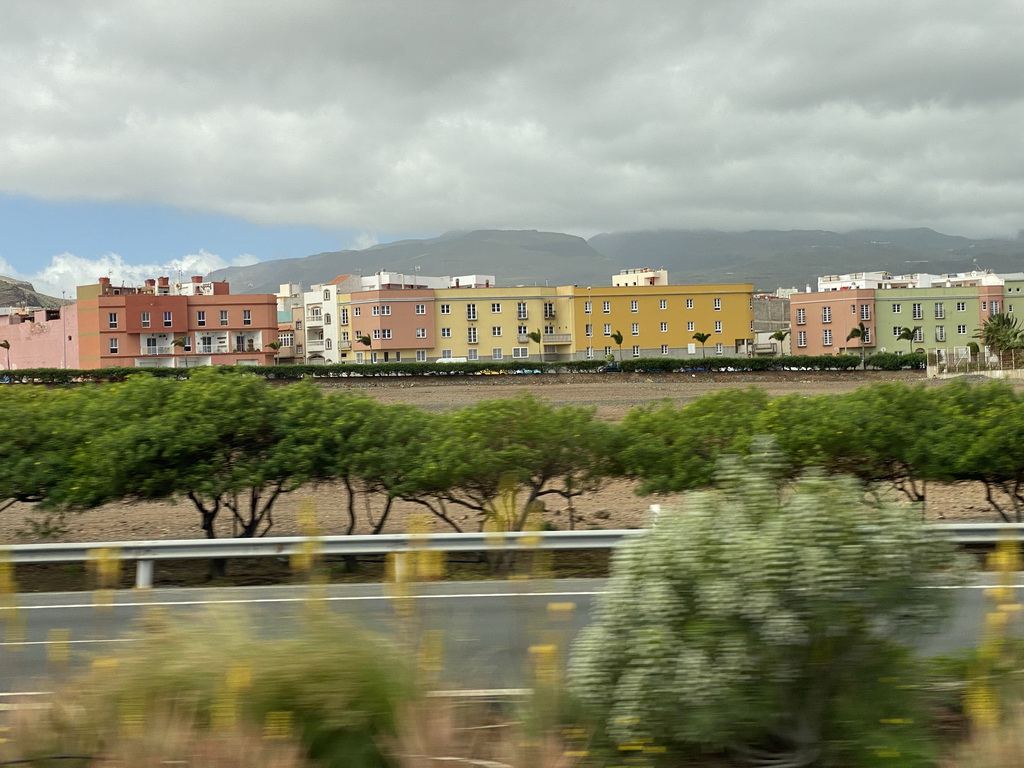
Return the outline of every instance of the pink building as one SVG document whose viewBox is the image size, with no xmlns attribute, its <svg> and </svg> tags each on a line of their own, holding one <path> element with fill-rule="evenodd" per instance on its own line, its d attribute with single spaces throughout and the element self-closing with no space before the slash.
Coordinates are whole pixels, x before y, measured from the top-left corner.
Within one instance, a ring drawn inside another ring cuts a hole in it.
<svg viewBox="0 0 1024 768">
<path fill-rule="evenodd" d="M 79 368 L 78 333 L 78 314 L 76 305 L 68 305 L 58 309 L 12 309 L 0 315 L 0 341 L 6 340 L 10 350 L 0 350 L 0 367 L 7 369 L 8 363 L 12 370 L 32 368 Z"/>
</svg>

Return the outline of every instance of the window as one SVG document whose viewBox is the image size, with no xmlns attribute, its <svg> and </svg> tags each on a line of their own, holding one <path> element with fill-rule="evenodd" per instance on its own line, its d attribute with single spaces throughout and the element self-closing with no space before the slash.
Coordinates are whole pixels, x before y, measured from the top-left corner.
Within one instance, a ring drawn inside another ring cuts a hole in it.
<svg viewBox="0 0 1024 768">
<path fill-rule="evenodd" d="M 960 301 L 961 302 L 957 302 L 956 307 L 957 311 L 961 311 L 961 312 L 966 310 L 966 302 Z"/>
<path fill-rule="evenodd" d="M 294 343 L 294 334 L 291 332 L 285 332 L 283 333 L 279 333 L 278 338 L 278 343 L 283 347 L 291 347 Z"/>
<path fill-rule="evenodd" d="M 667 300 L 662 298 L 659 302 L 659 309 L 662 310 L 666 310 L 667 308 Z"/>
<path fill-rule="evenodd" d="M 1000 302 L 995 300 L 990 302 L 991 308 L 991 314 L 998 314 L 1000 310 Z"/>
<path fill-rule="evenodd" d="M 983 311 L 987 310 L 987 303 L 986 301 L 982 301 L 981 304 L 981 308 Z"/>
<path fill-rule="evenodd" d="M 441 357 L 445 359 L 453 357 L 452 356 L 452 350 L 450 349 L 442 349 L 441 352 Z"/>
<path fill-rule="evenodd" d="M 668 323 L 666 322 L 661 322 L 660 325 L 660 331 L 664 333 L 668 331 Z"/>
<path fill-rule="evenodd" d="M 372 334 L 372 338 L 375 339 L 380 339 L 381 337 L 381 330 L 379 329 L 373 329 Z"/>
<path fill-rule="evenodd" d="M 602 306 L 602 312 L 605 314 L 609 314 L 611 310 L 610 301 L 603 301 Z"/>
<path fill-rule="evenodd" d="M 639 358 L 640 356 L 640 346 L 635 344 L 632 348 L 632 357 L 635 358 Z"/>
<path fill-rule="evenodd" d="M 688 321 L 687 324 L 687 331 L 690 332 L 695 331 L 695 322 L 693 321 Z"/>
<path fill-rule="evenodd" d="M 145 328 L 149 328 L 151 319 L 150 312 L 141 312 L 141 327 Z"/>
<path fill-rule="evenodd" d="M 502 328 L 499 326 L 493 326 L 492 329 L 492 337 L 502 337 Z"/>
<path fill-rule="evenodd" d="M 612 349 L 610 346 L 606 346 L 605 345 L 603 354 L 606 357 L 612 353 Z"/>
<path fill-rule="evenodd" d="M 466 314 L 467 320 L 477 320 L 477 308 L 475 303 L 470 303 L 466 305 Z"/>
<path fill-rule="evenodd" d="M 517 332 L 519 336 L 524 336 L 529 333 L 527 325 L 519 325 L 517 328 Z"/>
<path fill-rule="evenodd" d="M 714 298 L 713 303 L 713 309 L 716 311 L 720 311 L 722 308 L 722 302 L 720 298 Z"/>
<path fill-rule="evenodd" d="M 417 328 L 415 334 L 416 338 L 426 338 L 426 328 Z"/>
<path fill-rule="evenodd" d="M 586 359 L 593 359 L 594 357 L 594 351 L 593 347 L 588 346 L 586 349 L 585 354 Z"/>
<path fill-rule="evenodd" d="M 386 316 L 391 316 L 391 305 L 381 305 L 381 315 Z"/>
<path fill-rule="evenodd" d="M 923 342 L 924 338 L 923 329 L 919 328 L 914 333 L 913 341 L 918 343 Z"/>
<path fill-rule="evenodd" d="M 593 335 L 593 325 L 591 324 L 586 324 L 585 327 L 585 336 L 588 337 L 592 337 Z"/>
<path fill-rule="evenodd" d="M 895 304 L 892 304 L 892 313 L 897 314 L 901 313 L 901 304 L 897 303 L 893 303 Z"/>
<path fill-rule="evenodd" d="M 426 362 L 426 350 L 417 350 L 415 356 L 416 362 Z"/>
<path fill-rule="evenodd" d="M 361 315 L 361 307 L 358 307 L 358 306 L 353 308 L 353 317 L 360 317 Z M 444 314 L 443 307 L 447 305 L 442 305 L 442 314 Z"/>
<path fill-rule="evenodd" d="M 860 304 L 860 319 L 866 321 L 870 320 L 870 304 Z"/>
<path fill-rule="evenodd" d="M 252 321 L 251 310 L 247 309 L 243 309 L 243 325 L 248 326 L 252 325 Z M 326 314 L 325 319 L 325 323 L 330 324 L 330 316 Z"/>
<path fill-rule="evenodd" d="M 326 301 L 330 300 L 330 290 L 326 288 L 323 292 L 323 297 L 324 301 Z"/>
<path fill-rule="evenodd" d="M 631 335 L 635 336 L 639 335 L 639 323 L 635 322 L 631 324 Z"/>
<path fill-rule="evenodd" d="M 108 313 L 108 328 L 112 329 L 116 329 L 118 326 L 118 320 L 116 312 Z"/>
<path fill-rule="evenodd" d="M 206 327 L 206 312 L 201 310 L 197 312 L 197 327 Z M 149 327 L 148 325 L 143 327 Z"/>
<path fill-rule="evenodd" d="M 340 325 L 344 326 L 349 324 L 349 312 L 348 308 L 342 308 L 340 311 Z"/>
<path fill-rule="evenodd" d="M 119 343 L 117 338 L 109 338 L 109 354 L 118 354 L 119 350 Z"/>
<path fill-rule="evenodd" d="M 612 333 L 612 328 L 611 324 L 607 323 L 603 325 L 603 335 L 606 337 L 610 337 Z"/>
<path fill-rule="evenodd" d="M 471 327 L 467 329 L 467 343 L 474 344 L 478 343 L 478 336 L 476 327 Z"/>
<path fill-rule="evenodd" d="M 912 318 L 916 320 L 923 318 L 923 311 L 921 303 L 912 303 Z"/>
<path fill-rule="evenodd" d="M 452 334 L 451 333 L 451 328 L 441 328 L 441 337 L 444 338 L 450 338 Z"/>
<path fill-rule="evenodd" d="M 187 353 L 192 351 L 192 336 L 184 336 L 183 339 L 183 348 L 182 346 L 183 351 Z"/>
<path fill-rule="evenodd" d="M 584 304 L 584 310 L 585 314 L 591 314 L 592 312 L 592 302 L 590 301 L 585 301 Z"/>
<path fill-rule="evenodd" d="M 467 351 L 467 360 L 472 361 L 478 361 L 479 357 L 478 349 L 474 348 Z"/>
<path fill-rule="evenodd" d="M 425 304 L 415 304 L 415 315 L 426 315 L 426 308 Z"/>
<path fill-rule="evenodd" d="M 693 309 L 694 307 L 694 300 L 690 298 L 686 299 L 686 308 L 689 309 Z"/>
<path fill-rule="evenodd" d="M 545 319 L 554 318 L 555 316 L 555 308 L 553 302 L 544 302 L 544 315 Z"/>
<path fill-rule="evenodd" d="M 330 350 L 333 348 L 333 344 L 331 338 L 327 338 L 325 341 L 325 348 L 326 350 Z"/>
<path fill-rule="evenodd" d="M 667 355 L 669 349 L 668 345 L 664 344 L 662 345 L 661 346 L 661 354 L 663 355 Z"/>
<path fill-rule="evenodd" d="M 543 329 L 543 333 L 546 335 L 555 333 L 554 332 L 554 326 L 552 325 L 545 325 Z"/>
<path fill-rule="evenodd" d="M 797 338 L 798 343 L 798 347 L 807 347 L 807 331 L 798 331 Z"/>
<path fill-rule="evenodd" d="M 392 330 L 390 329 L 382 329 L 382 338 L 387 339 L 391 339 L 392 337 Z"/>
<path fill-rule="evenodd" d="M 802 325 L 806 324 L 806 309 L 801 308 L 796 310 L 796 321 L 798 325 Z"/>
<path fill-rule="evenodd" d="M 832 329 L 823 329 L 823 346 L 832 346 Z"/>
<path fill-rule="evenodd" d="M 528 319 L 528 311 L 526 302 L 517 302 L 517 319 Z"/>
<path fill-rule="evenodd" d="M 893 336 L 897 338 L 899 337 L 902 332 L 902 327 L 898 326 L 894 326 L 893 329 Z"/>
<path fill-rule="evenodd" d="M 831 307 L 827 306 L 822 308 L 822 322 L 827 323 L 831 322 Z"/>
<path fill-rule="evenodd" d="M 378 305 L 374 305 L 373 307 L 372 305 L 371 312 L 372 316 L 379 316 L 380 314 L 380 308 Z"/>
<path fill-rule="evenodd" d="M 863 334 L 861 341 L 861 345 L 867 344 L 871 343 L 871 328 L 865 328 Z"/>
<path fill-rule="evenodd" d="M 164 311 L 163 314 L 163 323 L 164 327 L 170 327 L 173 325 L 172 316 L 172 311 Z"/>
<path fill-rule="evenodd" d="M 503 360 L 503 349 L 499 347 L 500 348 L 493 348 L 491 356 L 492 360 L 498 361 Z"/>
<path fill-rule="evenodd" d="M 512 352 L 512 358 L 524 358 L 528 357 L 528 347 L 513 347 Z"/>
<path fill-rule="evenodd" d="M 715 333 L 722 333 L 722 321 L 715 321 L 714 328 Z"/>
<path fill-rule="evenodd" d="M 491 306 L 491 312 L 496 314 L 501 312 L 501 304 L 496 302 L 494 302 Z"/>
<path fill-rule="evenodd" d="M 857 305 L 855 304 L 851 304 L 851 314 L 856 315 L 857 311 Z"/>
<path fill-rule="evenodd" d="M 936 302 L 934 306 L 935 314 L 935 319 L 944 319 L 944 304 L 940 302 Z"/>
<path fill-rule="evenodd" d="M 356 359 L 356 363 L 363 363 L 364 361 L 364 353 L 362 352 L 356 352 L 355 355 Z"/>
<path fill-rule="evenodd" d="M 957 326 L 957 333 L 961 335 L 965 335 L 967 332 L 967 326 L 962 324 Z"/>
<path fill-rule="evenodd" d="M 228 310 L 221 310 L 219 314 L 219 320 L 221 326 L 227 326 L 229 323 Z M 316 309 L 315 314 L 319 316 L 320 311 Z"/>
<path fill-rule="evenodd" d="M 944 326 L 935 326 L 935 337 L 936 341 L 941 342 L 946 341 Z"/>
<path fill-rule="evenodd" d="M 332 321 L 331 322 L 331 317 L 330 313 L 325 313 L 323 316 L 325 325 L 330 325 Z M 243 319 L 243 324 L 251 324 L 251 318 L 249 323 L 245 323 L 244 318 Z"/>
<path fill-rule="evenodd" d="M 630 303 L 630 309 L 631 313 L 637 313 L 638 311 L 638 301 L 636 300 L 631 300 Z"/>
<path fill-rule="evenodd" d="M 302 330 L 302 321 L 296 321 L 295 326 L 295 328 L 298 332 L 298 330 Z"/>
</svg>

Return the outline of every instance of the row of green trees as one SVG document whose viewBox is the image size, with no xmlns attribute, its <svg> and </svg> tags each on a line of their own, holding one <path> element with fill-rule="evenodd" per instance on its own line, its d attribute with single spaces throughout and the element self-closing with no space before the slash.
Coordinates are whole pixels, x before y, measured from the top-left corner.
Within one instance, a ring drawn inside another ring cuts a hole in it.
<svg viewBox="0 0 1024 768">
<path fill-rule="evenodd" d="M 4 439 L 0 452 L 0 506 L 23 500 L 60 513 L 90 508 L 115 499 L 181 499 L 194 504 L 207 537 L 217 536 L 217 520 L 228 517 L 235 536 L 260 536 L 272 528 L 275 503 L 282 495 L 309 484 L 336 481 L 348 511 L 347 533 L 356 529 L 357 510 L 368 509 L 373 531 L 381 531 L 396 500 L 418 504 L 458 531 L 467 514 L 474 528 L 489 520 L 509 529 L 521 529 L 537 502 L 553 496 L 568 504 L 612 476 L 640 479 L 642 492 L 677 492 L 709 485 L 719 456 L 745 453 L 756 435 L 774 435 L 792 476 L 810 466 L 853 476 L 868 484 L 889 483 L 915 501 L 924 501 L 927 482 L 979 481 L 985 485 L 991 507 L 1006 520 L 1024 520 L 1024 399 L 1008 385 L 952 383 L 939 387 L 878 384 L 843 395 L 769 397 L 760 389 L 727 389 L 680 406 L 661 402 L 632 409 L 619 425 L 602 422 L 589 407 L 556 407 L 530 396 L 482 402 L 451 413 L 429 413 L 404 404 L 383 404 L 360 394 L 325 391 L 311 382 L 276 388 L 257 377 L 206 368 L 184 381 L 139 375 L 123 383 L 62 389 L 8 387 L 0 389 Z"/>
</svg>

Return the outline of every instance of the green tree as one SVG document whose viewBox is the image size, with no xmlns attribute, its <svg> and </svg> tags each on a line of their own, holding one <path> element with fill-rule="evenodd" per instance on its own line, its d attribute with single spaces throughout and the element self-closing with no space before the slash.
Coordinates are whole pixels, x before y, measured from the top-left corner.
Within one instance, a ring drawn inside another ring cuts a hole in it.
<svg viewBox="0 0 1024 768">
<path fill-rule="evenodd" d="M 705 346 L 707 340 L 711 338 L 711 334 L 701 332 L 697 332 L 691 337 L 697 341 L 701 344 L 702 352 L 702 358 L 706 357 L 706 353 Z"/>
<path fill-rule="evenodd" d="M 921 326 L 914 326 L 913 328 L 907 327 L 902 328 L 901 331 L 897 337 L 897 340 L 905 340 L 909 342 L 910 347 L 909 352 L 913 353 L 913 345 L 915 338 L 922 328 Z"/>
<path fill-rule="evenodd" d="M 1024 348 L 1024 336 L 1017 318 L 1009 314 L 997 313 L 988 317 L 973 337 L 979 340 L 993 352 L 999 355 L 1009 351 Z"/>
<path fill-rule="evenodd" d="M 172 345 L 176 347 L 181 348 L 184 352 L 184 349 L 188 342 L 188 338 L 185 336 L 175 338 L 172 342 Z M 185 367 L 186 371 L 188 368 L 188 360 L 187 355 L 182 359 L 184 359 Z"/>
<path fill-rule="evenodd" d="M 869 335 L 869 330 L 862 321 L 848 333 L 846 340 L 848 342 L 856 338 L 859 342 L 860 353 L 861 359 L 861 367 L 865 368 L 865 342 Z"/>
<path fill-rule="evenodd" d="M 779 342 L 779 354 L 782 355 L 783 351 L 782 345 L 786 338 L 790 335 L 790 331 L 780 329 L 771 334 L 770 338 Z"/>
<path fill-rule="evenodd" d="M 622 359 L 622 352 L 623 334 L 618 329 L 611 334 L 610 338 L 615 342 L 618 347 L 619 351 L 619 361 L 621 365 Z"/>
<path fill-rule="evenodd" d="M 266 344 L 266 346 L 274 351 L 274 364 L 277 365 L 279 361 L 278 360 L 278 353 L 282 345 L 279 341 L 271 341 Z"/>
<path fill-rule="evenodd" d="M 544 354 L 542 340 L 543 342 L 543 337 L 542 332 L 538 329 L 528 334 L 528 338 L 538 344 L 539 356 L 539 361 L 544 362 Z"/>
<path fill-rule="evenodd" d="M 879 726 L 896 711 L 910 722 L 917 711 L 910 659 L 900 642 L 937 626 L 949 594 L 933 587 L 953 584 L 951 547 L 902 507 L 867 505 L 860 485 L 851 479 L 810 475 L 780 486 L 776 456 L 762 447 L 745 462 L 727 460 L 720 469 L 716 489 L 692 495 L 684 513 L 662 512 L 647 535 L 616 552 L 610 584 L 599 604 L 596 622 L 582 632 L 574 647 L 569 670 L 569 689 L 601 716 L 611 740 L 620 747 L 651 742 L 683 755 L 717 748 L 765 765 L 844 765 L 864 752 L 900 746 L 902 765 L 930 765 L 925 726 L 910 724 Z"/>
<path fill-rule="evenodd" d="M 595 419 L 593 409 L 570 406 L 556 408 L 529 395 L 512 399 L 485 401 L 451 414 L 439 428 L 421 463 L 415 482 L 420 498 L 430 495 L 439 502 L 464 508 L 477 515 L 482 524 L 499 519 L 504 530 L 521 531 L 539 501 L 552 495 L 568 501 L 598 487 L 608 472 L 613 428 Z M 514 510 L 501 505 L 510 483 L 522 492 L 517 494 Z"/>
<path fill-rule="evenodd" d="M 767 405 L 768 399 L 763 389 L 749 388 L 724 390 L 700 398 L 680 408 L 666 402 L 635 408 L 628 412 L 621 424 L 621 443 L 615 451 L 615 464 L 617 473 L 641 480 L 641 493 L 676 492 L 710 485 L 719 456 L 726 453 L 745 453 L 749 447 L 759 415 Z"/>
</svg>

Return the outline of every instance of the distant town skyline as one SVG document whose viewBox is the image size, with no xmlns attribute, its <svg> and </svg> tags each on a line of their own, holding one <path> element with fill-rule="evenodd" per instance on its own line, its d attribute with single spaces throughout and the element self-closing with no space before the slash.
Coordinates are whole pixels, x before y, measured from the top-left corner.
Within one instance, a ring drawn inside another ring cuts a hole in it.
<svg viewBox="0 0 1024 768">
<path fill-rule="evenodd" d="M 1014 0 L 971 5 L 954 0 L 809 4 L 800 0 L 623 0 L 597 4 L 570 0 L 442 0 L 417 4 L 396 0 L 256 4 L 235 0 L 154 4 L 91 0 L 66 5 L 10 0 L 0 32 L 0 158 L 0 270 L 50 293 L 110 271 L 193 271 L 471 229 L 537 229 L 587 236 L 602 232 L 662 229 L 849 229 L 925 227 L 969 237 L 1014 237 L 1024 225 L 1024 151 L 1015 128 L 1024 116 L 1024 52 L 1009 32 L 1024 23 L 1024 6 Z"/>
</svg>

